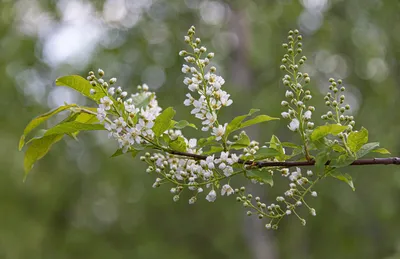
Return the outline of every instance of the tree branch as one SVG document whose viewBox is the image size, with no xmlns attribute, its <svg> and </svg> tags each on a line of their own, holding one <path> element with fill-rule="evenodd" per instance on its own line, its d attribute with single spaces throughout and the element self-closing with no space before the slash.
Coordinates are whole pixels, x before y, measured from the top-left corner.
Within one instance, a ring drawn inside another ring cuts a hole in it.
<svg viewBox="0 0 400 259">
<path fill-rule="evenodd" d="M 272 161 L 249 161 L 239 160 L 238 162 L 242 164 L 252 165 L 252 166 L 261 168 L 264 167 L 286 167 L 284 168 L 292 167 L 311 166 L 315 165 L 315 160 L 309 161 L 280 161 L 276 162 Z M 391 157 L 389 158 L 378 158 L 360 159 L 356 160 L 351 164 L 352 166 L 357 165 L 400 165 L 400 157 Z M 206 160 L 207 156 L 171 150 L 170 149 L 169 153 L 175 155 L 187 157 L 197 160 Z M 329 165 L 330 161 L 325 164 Z"/>
</svg>

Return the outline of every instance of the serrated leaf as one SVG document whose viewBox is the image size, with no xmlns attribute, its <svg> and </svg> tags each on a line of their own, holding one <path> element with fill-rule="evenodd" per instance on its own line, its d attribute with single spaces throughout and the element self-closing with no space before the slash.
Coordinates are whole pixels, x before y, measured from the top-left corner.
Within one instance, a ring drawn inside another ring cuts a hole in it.
<svg viewBox="0 0 400 259">
<path fill-rule="evenodd" d="M 357 152 L 356 155 L 357 158 L 365 157 L 364 156 L 371 152 L 378 147 L 379 147 L 379 142 L 373 142 L 371 143 L 364 144 Z"/>
<path fill-rule="evenodd" d="M 227 136 L 232 132 L 236 130 L 237 130 L 241 123 L 244 119 L 259 111 L 259 109 L 251 109 L 249 113 L 248 114 L 235 117 L 232 121 L 228 123 L 227 128 L 226 126 L 225 136 Z"/>
<path fill-rule="evenodd" d="M 225 149 L 221 146 L 211 146 L 209 150 L 204 151 L 203 154 L 207 155 L 211 154 L 218 153 L 224 150 Z"/>
<path fill-rule="evenodd" d="M 378 148 L 373 150 L 370 152 L 374 152 L 382 154 L 391 154 L 387 149 L 383 148 Z"/>
<path fill-rule="evenodd" d="M 246 174 L 245 172 L 246 177 L 250 179 L 254 179 L 260 182 L 262 182 L 268 184 L 272 187 L 273 185 L 273 178 L 271 174 L 268 169 L 264 167 L 264 168 L 246 170 Z"/>
<path fill-rule="evenodd" d="M 25 153 L 24 160 L 24 169 L 25 171 L 24 182 L 29 172 L 32 168 L 36 161 L 44 157 L 48 152 L 53 144 L 57 142 L 62 139 L 63 135 L 52 135 L 32 140 Z"/>
<path fill-rule="evenodd" d="M 254 156 L 254 160 L 261 160 L 269 158 L 273 158 L 280 157 L 282 154 L 277 150 L 273 148 L 260 148 L 256 153 Z"/>
<path fill-rule="evenodd" d="M 289 142 L 281 142 L 281 145 L 284 147 L 288 147 L 294 149 L 302 148 L 302 146 Z"/>
<path fill-rule="evenodd" d="M 25 139 L 28 134 L 34 129 L 47 120 L 56 114 L 57 114 L 72 107 L 77 107 L 77 105 L 75 104 L 71 104 L 69 105 L 61 106 L 48 112 L 38 116 L 30 121 L 26 127 L 25 128 L 23 134 L 20 139 L 19 144 L 19 150 L 21 150 L 25 144 Z"/>
<path fill-rule="evenodd" d="M 328 164 L 332 167 L 338 168 L 345 167 L 353 163 L 355 159 L 356 158 L 351 157 L 346 154 L 343 154 L 336 158 L 331 160 L 330 164 Z"/>
<path fill-rule="evenodd" d="M 328 150 L 324 150 L 322 151 L 316 155 L 315 160 L 315 167 L 318 173 L 324 171 L 325 166 L 327 161 L 329 161 L 330 157 L 330 151 Z"/>
<path fill-rule="evenodd" d="M 154 125 L 152 129 L 156 137 L 159 137 L 163 133 L 170 128 L 171 124 L 171 122 L 176 112 L 175 111 L 172 107 L 169 107 L 163 111 L 155 120 L 155 121 Z"/>
<path fill-rule="evenodd" d="M 194 124 L 190 123 L 189 122 L 185 120 L 182 120 L 178 122 L 174 125 L 174 128 L 178 129 L 182 129 L 186 127 L 191 127 L 195 129 L 197 129 L 197 128 Z"/>
<path fill-rule="evenodd" d="M 148 106 L 148 105 L 153 97 L 154 99 L 154 94 L 149 95 L 145 92 L 144 92 L 134 95 L 131 97 L 134 105 L 135 105 L 135 107 L 140 109 L 140 108 Z"/>
<path fill-rule="evenodd" d="M 91 85 L 89 81 L 82 77 L 78 75 L 69 75 L 71 76 L 66 76 L 58 78 L 56 81 L 56 85 L 59 86 L 66 86 L 71 88 L 77 91 L 83 95 L 97 102 L 99 102 L 100 99 L 105 96 L 105 94 L 99 87 L 99 86 L 94 87 Z M 90 90 L 93 88 L 96 90 L 96 93 L 93 95 L 90 94 Z"/>
<path fill-rule="evenodd" d="M 320 126 L 314 129 L 310 137 L 311 140 L 314 141 L 318 140 L 330 134 L 332 135 L 336 135 L 342 132 L 348 128 L 347 126 L 344 126 L 336 124 L 328 124 L 326 125 Z"/>
<path fill-rule="evenodd" d="M 359 131 L 354 131 L 349 134 L 347 139 L 347 143 L 350 150 L 355 153 L 366 143 L 368 142 L 368 131 L 364 128 L 363 128 Z"/>
<path fill-rule="evenodd" d="M 273 120 L 279 120 L 279 118 L 272 117 L 267 115 L 259 115 L 252 119 L 250 119 L 246 121 L 241 123 L 239 127 L 239 128 L 235 129 L 237 130 L 250 126 L 264 122 L 270 121 Z"/>
<path fill-rule="evenodd" d="M 214 136 L 212 136 L 207 138 L 202 138 L 197 141 L 197 147 L 200 148 L 204 147 L 205 146 L 217 144 L 219 143 L 216 141 L 215 140 L 216 137 Z"/>
<path fill-rule="evenodd" d="M 179 136 L 178 137 L 178 138 L 169 142 L 169 145 L 173 150 L 182 152 L 186 152 L 187 148 L 187 145 L 183 137 Z"/>
<path fill-rule="evenodd" d="M 331 172 L 330 175 L 335 178 L 346 183 L 351 187 L 353 191 L 355 191 L 355 187 L 353 181 L 352 182 L 352 178 L 349 174 L 345 173 L 342 173 L 336 170 L 335 170 Z"/>
<path fill-rule="evenodd" d="M 104 126 L 101 124 L 88 124 L 75 121 L 70 121 L 72 122 L 67 122 L 59 124 L 58 123 L 55 127 L 51 128 L 45 132 L 44 136 L 52 135 L 57 134 L 65 134 L 74 133 L 78 131 L 97 130 L 104 130 Z"/>
</svg>

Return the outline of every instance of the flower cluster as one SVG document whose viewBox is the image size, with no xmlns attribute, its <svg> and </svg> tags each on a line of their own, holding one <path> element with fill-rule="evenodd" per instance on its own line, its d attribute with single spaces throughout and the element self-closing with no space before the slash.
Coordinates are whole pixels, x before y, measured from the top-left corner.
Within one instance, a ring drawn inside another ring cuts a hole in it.
<svg viewBox="0 0 400 259">
<path fill-rule="evenodd" d="M 211 189 L 205 198 L 210 202 L 215 202 L 217 195 L 215 188 L 221 180 L 226 179 L 234 175 L 233 164 L 237 163 L 239 159 L 237 155 L 226 152 L 222 152 L 220 157 L 216 158 L 215 155 L 207 156 L 206 159 L 200 161 L 192 159 L 182 158 L 169 154 L 154 153 L 154 154 L 147 153 L 139 159 L 146 162 L 149 166 L 147 172 L 154 172 L 161 178 L 157 178 L 152 187 L 158 187 L 164 183 L 171 183 L 176 186 L 170 189 L 174 195 L 173 200 L 178 201 L 181 193 L 185 188 L 194 192 L 193 196 L 188 200 L 191 205 L 197 200 L 197 195 L 203 192 L 203 188 L 207 188 Z M 188 151 L 194 154 L 202 154 L 202 149 L 196 149 L 196 139 L 191 139 L 188 141 L 182 136 L 187 142 L 189 147 Z M 229 184 L 224 184 L 221 189 L 221 195 L 231 195 L 233 191 Z"/>
<path fill-rule="evenodd" d="M 225 81 L 222 77 L 215 74 L 216 69 L 213 65 L 206 73 L 205 69 L 209 64 L 211 59 L 214 57 L 214 53 L 210 52 L 204 58 L 202 57 L 207 51 L 206 47 L 200 46 L 201 42 L 200 38 L 194 38 L 195 34 L 195 27 L 193 26 L 188 30 L 188 34 L 185 38 L 185 42 L 192 48 L 193 52 L 189 52 L 185 50 L 180 51 L 179 55 L 184 57 L 185 60 L 189 65 L 184 64 L 182 68 L 182 72 L 187 75 L 183 81 L 190 91 L 198 94 L 198 98 L 192 96 L 190 92 L 186 96 L 187 98 L 184 102 L 185 105 L 194 107 L 191 112 L 194 116 L 202 121 L 202 130 L 207 132 L 210 128 L 213 129 L 212 135 L 215 135 L 217 140 L 221 139 L 222 135 L 224 134 L 226 125 L 220 125 L 217 116 L 219 110 L 224 106 L 230 106 L 233 101 L 229 99 L 230 95 L 225 91 L 221 89 L 225 82 Z"/>
<path fill-rule="evenodd" d="M 123 153 L 127 152 L 135 144 L 143 144 L 153 139 L 154 135 L 152 129 L 155 119 L 160 113 L 162 109 L 158 105 L 156 98 L 155 93 L 151 92 L 146 84 L 138 87 L 139 92 L 135 94 L 131 94 L 129 98 L 127 92 L 122 90 L 120 86 L 116 87 L 112 86 L 117 82 L 117 78 L 112 78 L 107 82 L 103 79 L 104 71 L 100 69 L 98 71 L 99 78 L 96 77 L 93 71 L 89 72 L 88 79 L 93 87 L 90 92 L 93 96 L 100 91 L 104 95 L 100 100 L 99 106 L 97 109 L 97 119 L 104 124 L 105 129 L 109 132 L 109 137 L 115 138 L 118 142 L 119 146 Z M 135 100 L 142 101 L 146 99 L 147 103 L 145 106 L 141 103 Z"/>
<path fill-rule="evenodd" d="M 338 124 L 348 126 L 348 132 L 352 131 L 355 125 L 354 116 L 345 115 L 346 111 L 350 110 L 350 105 L 345 103 L 345 96 L 343 93 L 346 89 L 342 84 L 342 80 L 337 80 L 330 78 L 329 80 L 330 84 L 328 93 L 324 96 L 325 104 L 331 109 L 327 113 L 321 116 L 322 120 L 332 121 Z"/>
<path fill-rule="evenodd" d="M 248 217 L 256 213 L 259 219 L 269 218 L 271 220 L 264 226 L 268 229 L 277 229 L 279 223 L 284 216 L 295 215 L 301 222 L 304 226 L 306 224 L 306 220 L 300 216 L 298 210 L 304 205 L 312 216 L 316 216 L 316 212 L 315 209 L 309 206 L 305 199 L 307 195 L 314 197 L 317 197 L 317 192 L 312 190 L 313 186 L 318 182 L 319 178 L 316 178 L 313 182 L 309 179 L 313 177 L 313 173 L 311 170 L 307 170 L 306 175 L 303 175 L 301 169 L 297 167 L 293 172 L 290 172 L 288 168 L 281 169 L 280 171 L 282 176 L 289 179 L 289 190 L 285 191 L 284 196 L 280 196 L 276 197 L 277 204 L 273 203 L 269 205 L 261 202 L 259 197 L 255 197 L 255 203 L 251 194 L 245 194 L 245 186 L 235 190 L 237 197 L 237 201 L 241 202 L 244 207 L 248 209 L 247 213 Z"/>
</svg>

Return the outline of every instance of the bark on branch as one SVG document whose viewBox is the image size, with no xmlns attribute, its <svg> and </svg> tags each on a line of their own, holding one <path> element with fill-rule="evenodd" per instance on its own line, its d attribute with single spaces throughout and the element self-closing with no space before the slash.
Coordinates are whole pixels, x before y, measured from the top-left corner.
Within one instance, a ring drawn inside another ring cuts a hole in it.
<svg viewBox="0 0 400 259">
<path fill-rule="evenodd" d="M 292 167 L 311 166 L 315 165 L 315 160 L 309 161 L 285 161 L 281 162 L 263 161 L 247 161 L 239 160 L 239 163 L 250 165 L 261 168 L 262 167 L 286 167 L 284 168 Z M 388 158 L 378 158 L 358 159 L 354 161 L 354 162 L 350 164 L 351 166 L 358 165 L 400 165 L 400 157 L 392 157 Z M 205 160 L 207 156 L 183 152 L 175 151 L 170 151 L 169 153 L 176 155 L 187 157 L 197 160 Z M 325 164 L 329 165 L 330 161 Z"/>
</svg>

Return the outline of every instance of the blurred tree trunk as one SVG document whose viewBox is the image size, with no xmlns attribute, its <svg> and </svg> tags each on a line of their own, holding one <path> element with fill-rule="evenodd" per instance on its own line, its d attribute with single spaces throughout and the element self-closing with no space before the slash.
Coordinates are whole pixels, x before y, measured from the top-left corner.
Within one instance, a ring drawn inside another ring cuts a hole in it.
<svg viewBox="0 0 400 259">
<path fill-rule="evenodd" d="M 230 22 L 231 31 L 238 37 L 238 44 L 232 53 L 233 57 L 233 62 L 231 62 L 231 81 L 237 86 L 243 87 L 237 92 L 242 92 L 241 96 L 250 98 L 243 98 L 236 100 L 242 103 L 238 107 L 243 107 L 243 103 L 246 100 L 250 100 L 251 92 L 255 90 L 256 86 L 253 85 L 253 73 L 250 68 L 248 60 L 251 37 L 251 28 L 246 18 L 246 14 L 243 10 L 243 8 L 237 8 L 235 11 L 235 6 L 232 6 L 232 15 Z M 263 226 L 265 224 L 264 220 L 260 221 L 256 215 L 251 217 L 245 216 L 243 231 L 247 242 L 254 259 L 271 259 L 278 258 L 276 246 L 274 241 L 274 237 L 271 231 L 267 231 Z M 249 183 L 246 187 L 255 196 L 263 196 L 262 188 L 261 186 Z M 259 127 L 252 127 L 246 131 L 251 139 L 259 139 Z"/>
</svg>

